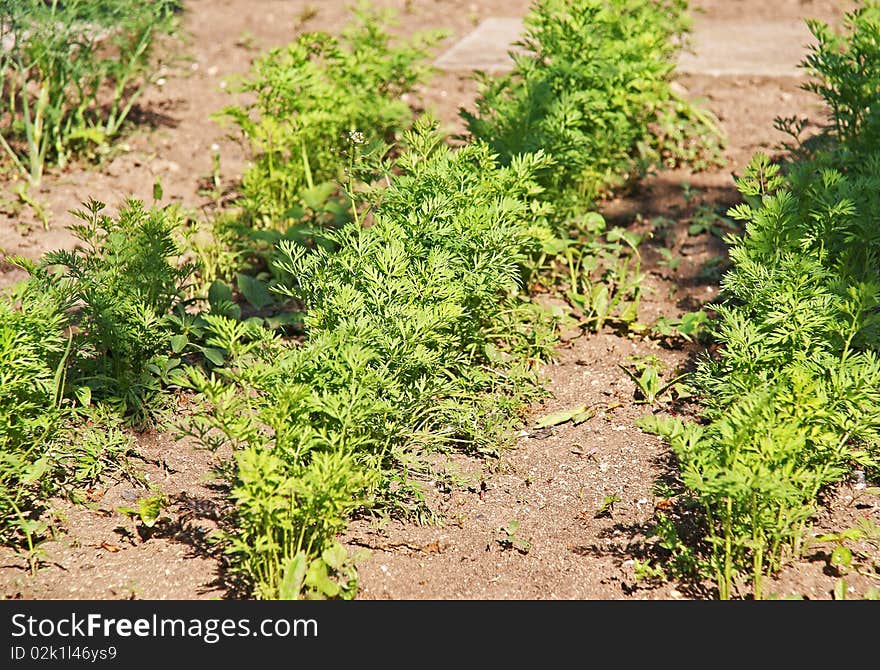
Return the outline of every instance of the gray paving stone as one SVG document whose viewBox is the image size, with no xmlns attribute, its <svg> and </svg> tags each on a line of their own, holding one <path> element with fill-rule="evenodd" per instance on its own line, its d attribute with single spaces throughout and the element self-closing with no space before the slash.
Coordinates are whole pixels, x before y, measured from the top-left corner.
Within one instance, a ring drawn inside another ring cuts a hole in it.
<svg viewBox="0 0 880 670">
<path fill-rule="evenodd" d="M 472 31 L 443 54 L 435 62 L 437 67 L 447 70 L 480 70 L 488 72 L 502 72 L 509 71 L 513 64 L 507 52 L 514 48 L 513 43 L 520 37 L 523 28 L 521 18 L 492 17 L 484 20 Z"/>
<path fill-rule="evenodd" d="M 692 51 L 682 52 L 678 65 L 679 72 L 706 75 L 803 76 L 803 71 L 797 66 L 806 53 L 812 37 L 803 21 L 710 20 L 697 18 L 691 37 Z M 493 17 L 482 21 L 477 27 L 438 58 L 434 63 L 441 69 L 457 71 L 478 70 L 498 73 L 508 71 L 513 67 L 508 53 L 522 33 L 522 23 L 520 18 Z"/>
<path fill-rule="evenodd" d="M 681 52 L 677 69 L 684 73 L 711 75 L 794 76 L 804 76 L 804 71 L 797 66 L 808 52 L 808 45 L 813 39 L 804 21 L 758 21 L 743 19 L 726 21 L 695 21 L 695 28 L 691 36 L 693 53 Z"/>
</svg>

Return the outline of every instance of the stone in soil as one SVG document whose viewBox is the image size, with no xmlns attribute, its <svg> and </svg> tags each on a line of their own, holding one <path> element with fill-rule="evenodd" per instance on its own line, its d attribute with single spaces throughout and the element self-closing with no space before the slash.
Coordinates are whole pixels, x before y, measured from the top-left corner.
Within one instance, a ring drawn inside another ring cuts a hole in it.
<svg viewBox="0 0 880 670">
<path fill-rule="evenodd" d="M 681 53 L 677 67 L 679 72 L 687 74 L 783 77 L 804 75 L 798 65 L 806 54 L 808 45 L 814 41 L 804 21 L 798 19 L 757 21 L 746 19 L 696 19 L 690 38 L 690 47 Z M 471 32 L 455 44 L 435 61 L 437 67 L 448 71 L 476 70 L 499 73 L 511 70 L 513 66 L 509 53 L 523 34 L 522 20 L 518 18 L 492 17 L 484 20 Z"/>
<path fill-rule="evenodd" d="M 491 17 L 484 20 L 472 31 L 439 57 L 435 62 L 436 67 L 446 70 L 478 70 L 488 72 L 504 72 L 512 69 L 513 63 L 508 53 L 513 48 L 513 43 L 520 38 L 523 26 L 520 18 Z"/>
</svg>

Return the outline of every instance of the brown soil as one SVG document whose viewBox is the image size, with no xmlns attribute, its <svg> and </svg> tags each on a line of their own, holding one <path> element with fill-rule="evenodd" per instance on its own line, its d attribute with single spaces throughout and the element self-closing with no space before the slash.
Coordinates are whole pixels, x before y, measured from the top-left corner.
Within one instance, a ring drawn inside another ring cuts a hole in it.
<svg viewBox="0 0 880 670">
<path fill-rule="evenodd" d="M 635 427 L 635 421 L 652 408 L 635 402 L 633 384 L 617 366 L 632 356 L 656 355 L 671 371 L 689 364 L 695 352 L 609 331 L 563 340 L 555 361 L 542 370 L 551 398 L 529 410 L 527 426 L 546 413 L 586 403 L 596 408 L 596 416 L 577 426 L 566 424 L 544 431 L 525 431 L 515 446 L 493 461 L 451 457 L 445 469 L 457 473 L 451 485 L 425 481 L 425 494 L 442 521 L 429 526 L 384 519 L 359 519 L 342 539 L 354 550 L 368 548 L 369 557 L 360 562 L 361 599 L 668 599 L 712 597 L 711 590 L 637 581 L 633 560 L 653 556 L 645 525 L 666 502 L 653 483 L 674 473 L 668 448 Z M 209 197 L 198 194 L 200 178 L 211 173 L 212 144 L 220 148 L 223 181 L 232 186 L 247 158 L 241 146 L 209 116 L 233 100 L 227 90 L 259 51 L 290 41 L 310 5 L 318 10 L 304 28 L 336 30 L 345 17 L 347 2 L 187 0 L 182 57 L 166 63 L 165 83 L 145 97 L 137 114 L 140 124 L 103 163 L 49 175 L 34 196 L 51 216 L 47 231 L 30 210 L 17 204 L 12 181 L 0 182 L 0 251 L 36 258 L 47 249 L 72 246 L 67 211 L 92 196 L 115 208 L 129 195 L 149 201 L 154 181 L 161 177 L 166 199 L 197 210 L 212 205 Z M 224 563 L 207 540 L 227 504 L 224 487 L 211 471 L 225 455 L 200 451 L 170 431 L 137 435 L 138 453 L 131 463 L 172 499 L 164 520 L 143 536 L 119 510 L 148 491 L 127 479 L 109 482 L 90 493 L 90 504 L 78 507 L 62 499 L 50 501 L 61 530 L 42 546 L 41 566 L 32 577 L 23 558 L 0 549 L 0 589 L 5 598 L 186 599 L 235 597 L 223 576 Z M 643 258 L 650 274 L 640 320 L 651 324 L 659 315 L 675 317 L 714 299 L 718 278 L 704 272 L 707 261 L 724 255 L 724 247 L 713 235 L 688 236 L 687 223 L 699 203 L 722 209 L 738 200 L 732 178 L 758 149 L 773 153 L 783 136 L 772 128 L 774 117 L 797 114 L 822 123 L 821 105 L 792 77 L 687 76 L 678 79 L 687 96 L 706 99 L 729 137 L 726 168 L 697 174 L 678 169 L 649 177 L 632 192 L 605 204 L 605 214 L 621 224 L 662 215 L 675 221 L 664 243 L 682 258 L 675 272 L 658 264 L 659 238 L 648 244 Z M 400 32 L 441 27 L 452 31 L 442 51 L 488 16 L 522 16 L 527 0 L 403 0 L 379 3 L 399 9 Z M 705 0 L 696 3 L 708 17 L 767 19 L 813 17 L 835 21 L 850 4 L 818 0 L 741 1 Z M 828 569 L 824 544 L 787 569 L 765 589 L 778 597 L 831 598 L 837 577 Z M 452 132 L 462 129 L 456 110 L 473 102 L 475 83 L 459 73 L 439 73 L 418 97 Z M 880 522 L 880 501 L 847 483 L 831 496 L 816 528 L 849 528 L 861 517 Z M 849 574 L 852 598 L 877 585 L 877 576 Z M 0 287 L 22 278 L 18 272 L 0 262 Z M 618 499 L 606 514 L 597 514 L 610 495 Z M 695 197 L 687 201 L 681 184 L 690 183 Z M 512 538 L 505 530 L 513 520 L 521 524 Z"/>
</svg>

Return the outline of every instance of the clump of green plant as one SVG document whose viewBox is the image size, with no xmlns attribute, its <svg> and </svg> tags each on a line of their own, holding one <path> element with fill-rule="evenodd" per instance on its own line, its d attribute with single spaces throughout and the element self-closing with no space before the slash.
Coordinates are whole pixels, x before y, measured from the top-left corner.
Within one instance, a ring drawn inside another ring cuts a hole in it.
<svg viewBox="0 0 880 670">
<path fill-rule="evenodd" d="M 685 387 L 682 381 L 687 375 L 683 373 L 665 381 L 660 377 L 664 369 L 663 363 L 651 355 L 643 358 L 632 358 L 632 369 L 622 365 L 617 366 L 635 383 L 637 394 L 637 401 L 651 405 L 658 403 L 668 390 L 678 394 L 680 398 Z"/>
<path fill-rule="evenodd" d="M 175 0 L 142 2 L 135 0 L 0 0 L 0 95 L 8 104 L 0 115 L 0 142 L 7 160 L 33 185 L 40 183 L 46 163 L 63 167 L 72 156 L 100 149 L 119 134 L 134 105 L 153 80 L 155 70 L 151 54 L 157 38 L 173 30 L 173 17 L 180 4 Z"/>
<path fill-rule="evenodd" d="M 56 447 L 50 452 L 53 460 L 57 465 L 54 476 L 59 485 L 63 486 L 67 495 L 76 502 L 82 502 L 89 488 L 108 476 L 131 479 L 135 477 L 127 458 L 133 449 L 133 437 L 126 431 L 122 418 L 108 405 L 101 403 L 82 404 L 81 398 L 68 399 L 64 404 L 72 408 L 69 425 L 71 429 L 63 432 L 60 439 L 55 440 Z"/>
<path fill-rule="evenodd" d="M 305 209 L 322 208 L 339 183 L 348 184 L 346 172 L 354 155 L 396 140 L 400 131 L 410 125 L 412 113 L 402 96 L 427 76 L 426 49 L 439 35 L 426 33 L 394 46 L 384 25 L 391 17 L 362 7 L 355 12 L 355 20 L 338 38 L 325 33 L 305 33 L 287 47 L 275 48 L 255 61 L 250 78 L 244 81 L 240 91 L 254 95 L 253 103 L 225 108 L 222 115 L 236 124 L 253 151 L 253 162 L 243 175 L 241 203 L 249 226 L 284 230 L 302 217 Z M 345 198 L 340 211 L 347 211 Z"/>
<path fill-rule="evenodd" d="M 725 414 L 704 427 L 694 423 L 684 425 L 675 420 L 644 421 L 642 427 L 667 437 L 681 464 L 682 480 L 703 508 L 707 521 L 708 564 L 718 585 L 720 598 L 730 598 L 741 573 L 749 573 L 754 596 L 762 598 L 762 576 L 778 571 L 786 559 L 799 556 L 804 530 L 817 505 L 818 495 L 827 485 L 840 479 L 852 461 L 865 462 L 868 457 L 864 451 L 834 430 L 836 422 L 846 417 L 828 410 L 829 398 L 822 389 L 805 375 L 794 374 L 792 378 L 782 379 L 768 391 L 758 389 L 725 408 Z"/>
<path fill-rule="evenodd" d="M 52 488 L 47 475 L 51 469 L 50 451 L 63 434 L 68 411 L 62 406 L 66 360 L 70 350 L 69 340 L 62 333 L 64 317 L 58 306 L 49 300 L 27 301 L 24 309 L 18 309 L 15 304 L 22 298 L 14 295 L 13 300 L 0 299 L 0 539 L 5 545 L 25 541 L 32 551 L 39 524 L 31 513 L 45 493 Z"/>
<path fill-rule="evenodd" d="M 221 212 L 209 217 L 203 218 L 193 215 L 185 217 L 179 230 L 179 244 L 185 255 L 194 265 L 199 287 L 209 286 L 216 280 L 227 282 L 233 279 L 237 270 L 245 269 L 248 264 L 247 251 L 238 244 L 239 237 L 235 230 L 233 213 Z"/>
<path fill-rule="evenodd" d="M 183 306 L 183 286 L 193 269 L 190 265 L 176 263 L 179 251 L 173 238 L 177 220 L 173 209 L 146 209 L 140 201 L 129 199 L 114 218 L 103 213 L 104 204 L 91 199 L 83 209 L 72 212 L 83 222 L 69 227 L 83 244 L 72 250 L 62 250 L 46 253 L 38 263 L 19 258 L 13 260 L 31 274 L 25 292 L 35 300 L 49 295 L 66 316 L 62 325 L 74 329 L 69 381 L 86 403 L 93 397 L 106 401 L 139 422 L 147 421 L 162 383 L 181 360 L 170 357 L 173 332 L 170 314 Z"/>
<path fill-rule="evenodd" d="M 489 143 L 505 163 L 518 155 L 543 150 L 556 160 L 541 174 L 546 198 L 558 205 L 560 214 L 583 211 L 592 201 L 635 176 L 643 174 L 649 165 L 673 165 L 684 159 L 697 163 L 701 157 L 717 157 L 722 135 L 711 114 L 681 99 L 670 87 L 679 39 L 688 29 L 685 0 L 578 0 L 536 0 L 525 20 L 526 36 L 519 44 L 523 51 L 510 54 L 516 64 L 511 74 L 500 77 L 480 75 L 481 89 L 475 112 L 461 110 L 471 135 Z M 699 146 L 691 138 L 700 138 Z"/>
<path fill-rule="evenodd" d="M 545 258 L 550 257 L 549 278 L 560 286 L 584 329 L 594 332 L 600 332 L 606 324 L 622 329 L 639 328 L 637 321 L 643 281 L 647 275 L 641 270 L 641 255 L 639 249 L 643 236 L 619 227 L 607 229 L 605 219 L 597 212 L 590 212 L 581 219 L 581 232 L 574 237 L 547 237 L 542 244 L 542 256 L 537 263 L 537 267 L 545 269 Z"/>
<path fill-rule="evenodd" d="M 442 448 L 493 449 L 510 427 L 526 398 L 538 393 L 530 363 L 547 351 L 553 328 L 525 300 L 523 281 L 525 261 L 538 250 L 547 230 L 532 224 L 531 194 L 540 190 L 534 176 L 547 159 L 537 153 L 500 168 L 486 145 L 478 143 L 452 152 L 427 121 L 407 136 L 406 150 L 396 161 L 387 187 L 371 193 L 372 223 L 366 228 L 354 222 L 326 234 L 333 245 L 326 247 L 286 241 L 278 244 L 273 291 L 301 302 L 305 309 L 306 344 L 294 347 L 276 339 L 209 375 L 191 367 L 189 383 L 209 401 L 213 413 L 189 430 L 214 448 L 226 442 L 238 448 L 234 496 L 238 503 L 238 528 L 229 548 L 237 570 L 261 597 L 277 597 L 290 583 L 307 585 L 314 560 L 324 561 L 338 582 L 340 560 L 327 561 L 324 552 L 354 510 L 391 498 L 391 482 L 400 482 L 424 450 Z"/>
<path fill-rule="evenodd" d="M 725 276 L 713 334 L 721 346 L 718 357 L 704 359 L 697 370 L 695 390 L 705 405 L 701 424 L 653 418 L 645 426 L 667 437 L 679 460 L 685 485 L 704 508 L 711 567 L 722 598 L 731 597 L 740 576 L 748 573 L 754 597 L 762 597 L 762 578 L 802 552 L 805 531 L 824 491 L 847 475 L 855 465 L 876 474 L 880 428 L 880 236 L 876 223 L 880 158 L 872 144 L 865 93 L 880 76 L 880 46 L 875 38 L 880 30 L 880 12 L 873 3 L 847 16 L 850 35 L 832 39 L 828 28 L 810 23 L 818 39 L 808 62 L 823 84 L 815 88 L 829 100 L 833 121 L 826 131 L 823 149 L 788 166 L 787 175 L 764 155 L 757 155 L 738 184 L 745 202 L 731 209 L 728 215 L 746 225 L 744 238 L 727 237 L 733 269 Z"/>
<path fill-rule="evenodd" d="M 635 580 L 637 584 L 646 584 L 650 585 L 661 584 L 667 581 L 667 576 L 663 568 L 648 561 L 643 561 L 639 559 L 633 559 L 633 571 Z"/>
<path fill-rule="evenodd" d="M 708 314 L 703 309 L 693 312 L 686 312 L 678 319 L 671 319 L 661 315 L 651 328 L 651 334 L 656 337 L 661 338 L 672 344 L 684 342 L 696 342 L 708 344 L 711 339 Z"/>
<path fill-rule="evenodd" d="M 518 534 L 522 523 L 514 519 L 509 522 L 506 526 L 500 527 L 497 532 L 501 535 L 496 541 L 503 550 L 508 550 L 513 549 L 522 554 L 528 554 L 531 549 L 531 541 Z"/>
<path fill-rule="evenodd" d="M 41 543 L 51 531 L 51 521 L 41 516 L 51 495 L 64 493 L 75 499 L 81 498 L 83 490 L 108 472 L 121 473 L 132 439 L 120 430 L 119 421 L 106 407 L 82 403 L 82 395 L 75 399 L 68 377 L 72 356 L 73 337 L 65 334 L 67 319 L 62 306 L 53 294 L 29 294 L 19 286 L 8 296 L 0 296 L 0 543 L 21 550 L 34 572 L 38 562 Z"/>
<path fill-rule="evenodd" d="M 255 587 L 254 595 L 260 599 L 338 598 L 354 598 L 357 580 L 346 551 L 334 539 L 343 530 L 352 511 L 365 503 L 363 497 L 371 482 L 371 473 L 365 470 L 356 457 L 343 449 L 319 452 L 299 457 L 290 451 L 291 444 L 272 445 L 253 442 L 235 456 L 237 479 L 233 494 L 236 505 L 236 530 L 229 535 L 228 555 L 232 558 L 235 571 Z"/>
<path fill-rule="evenodd" d="M 844 16 L 839 31 L 818 20 L 808 20 L 807 24 L 815 40 L 801 66 L 812 76 L 803 88 L 821 96 L 829 108 L 831 121 L 824 134 L 836 141 L 856 158 L 865 152 L 872 153 L 880 136 L 880 118 L 875 102 L 880 92 L 880 50 L 877 45 L 877 31 L 880 24 L 880 4 L 870 0 Z"/>
</svg>

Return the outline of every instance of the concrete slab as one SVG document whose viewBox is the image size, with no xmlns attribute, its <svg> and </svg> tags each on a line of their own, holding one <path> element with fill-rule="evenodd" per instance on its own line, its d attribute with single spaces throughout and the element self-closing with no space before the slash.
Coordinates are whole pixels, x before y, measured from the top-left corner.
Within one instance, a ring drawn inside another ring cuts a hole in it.
<svg viewBox="0 0 880 670">
<path fill-rule="evenodd" d="M 691 38 L 692 51 L 681 53 L 677 69 L 683 73 L 721 76 L 728 75 L 751 76 L 803 76 L 803 71 L 798 66 L 813 39 L 803 21 L 717 20 L 696 18 Z M 438 58 L 435 63 L 441 70 L 468 71 L 479 70 L 497 73 L 509 71 L 513 64 L 508 53 L 522 34 L 523 26 L 520 18 L 491 17 L 483 21 L 471 32 Z"/>
<path fill-rule="evenodd" d="M 492 17 L 484 20 L 472 31 L 443 54 L 435 61 L 435 65 L 443 70 L 460 71 L 477 70 L 496 73 L 512 70 L 513 64 L 508 52 L 514 48 L 513 43 L 520 38 L 523 30 L 522 20 L 518 18 Z"/>
<path fill-rule="evenodd" d="M 759 21 L 743 19 L 739 20 L 696 21 L 691 37 L 693 53 L 681 52 L 677 66 L 679 72 L 685 73 L 721 76 L 725 75 L 780 76 L 804 76 L 804 71 L 797 66 L 808 52 L 808 45 L 814 41 L 804 21 Z"/>
</svg>

